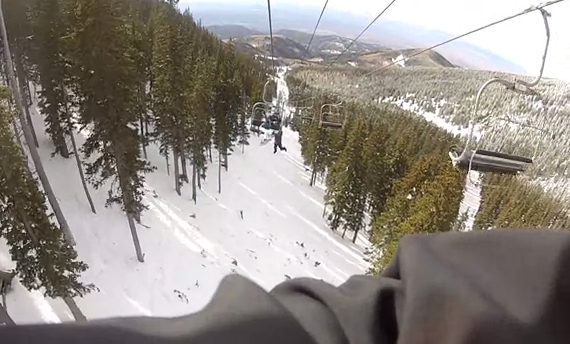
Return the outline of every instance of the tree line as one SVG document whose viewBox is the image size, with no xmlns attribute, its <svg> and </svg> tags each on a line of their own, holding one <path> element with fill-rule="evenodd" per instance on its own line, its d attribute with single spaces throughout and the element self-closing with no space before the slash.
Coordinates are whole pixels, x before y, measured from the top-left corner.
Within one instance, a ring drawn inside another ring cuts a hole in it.
<svg viewBox="0 0 570 344">
<path fill-rule="evenodd" d="M 326 196 L 325 200 L 329 210 L 327 218 L 332 230 L 343 229 L 343 237 L 347 230 L 353 232 L 353 242 L 357 237 L 357 233 L 366 226 L 366 217 L 371 230 L 371 240 L 379 250 L 370 273 L 377 273 L 385 267 L 396 252 L 399 239 L 408 234 L 441 232 L 464 229 L 465 216 L 458 214 L 467 174 L 453 168 L 447 153 L 450 146 L 458 143 L 459 139 L 415 114 L 388 103 L 367 102 L 360 99 L 350 101 L 323 88 L 312 79 L 298 79 L 294 73 L 286 78 L 290 89 L 290 101 L 295 110 L 290 126 L 299 132 L 305 164 L 312 169 L 311 186 L 319 175 L 325 175 Z M 566 203 L 554 198 L 538 186 L 512 176 L 487 175 L 483 177 L 482 201 L 474 222 L 474 231 L 508 227 L 521 228 L 567 228 L 570 223 Z M 322 104 L 339 102 L 344 99 L 340 112 L 347 118 L 343 130 L 334 131 L 319 128 L 318 121 Z"/>
<path fill-rule="evenodd" d="M 48 296 L 69 298 L 83 295 L 94 289 L 93 285 L 82 283 L 78 277 L 88 266 L 76 257 L 73 235 L 50 185 L 37 150 L 39 146 L 32 118 L 36 105 L 44 120 L 47 133 L 53 145 L 53 155 L 76 160 L 86 198 L 94 214 L 96 210 L 88 188 L 107 188 L 108 196 L 105 206 L 119 205 L 126 215 L 138 260 L 144 262 L 144 257 L 136 228 L 146 207 L 143 202 L 145 174 L 155 170 L 147 159 L 147 147 L 154 142 L 167 162 L 169 175 L 171 170 L 176 192 L 180 195 L 184 184 L 189 184 L 194 202 L 214 149 L 218 151 L 218 167 L 228 169 L 228 158 L 236 144 L 246 145 L 249 134 L 246 124 L 251 100 L 260 98 L 270 70 L 263 62 L 236 52 L 231 43 L 224 43 L 196 22 L 189 11 L 179 11 L 176 1 L 142 0 L 22 0 L 2 2 L 6 29 L 2 41 L 2 74 L 5 87 L 0 89 L 0 196 L 0 236 L 6 240 L 20 280 L 27 289 L 43 289 Z M 85 142 L 79 147 L 74 136 L 79 129 L 86 135 Z"/>
<path fill-rule="evenodd" d="M 314 88 L 291 76 L 287 79 L 290 90 L 291 103 L 298 106 L 291 124 L 299 133 L 303 156 L 306 164 L 312 171 L 311 185 L 319 175 L 324 175 L 326 189 L 325 202 L 328 210 L 326 216 L 332 231 L 342 229 L 342 237 L 348 232 L 352 232 L 352 242 L 356 241 L 358 232 L 370 226 L 372 242 L 379 248 L 379 255 L 374 263 L 373 272 L 381 271 L 394 254 L 399 240 L 405 234 L 448 231 L 454 228 L 463 194 L 463 182 L 466 175 L 454 169 L 447 159 L 447 148 L 455 142 L 455 138 L 426 121 L 405 111 L 389 105 L 378 106 L 345 100 L 339 110 L 347 120 L 341 131 L 319 128 L 320 109 L 323 104 L 337 103 L 342 99 Z M 312 98 L 312 106 L 298 105 Z"/>
<path fill-rule="evenodd" d="M 535 163 L 529 167 L 528 174 L 535 178 L 556 180 L 559 194 L 566 193 L 570 188 L 570 184 L 564 176 L 569 166 L 567 157 L 570 152 L 568 139 L 570 135 L 568 121 L 570 117 L 570 84 L 560 80 L 543 78 L 534 88 L 540 95 L 539 97 L 525 96 L 507 90 L 501 86 L 493 85 L 486 90 L 480 100 L 478 114 L 474 113 L 475 100 L 480 87 L 488 80 L 496 77 L 511 81 L 515 79 L 523 79 L 530 82 L 532 78 L 504 73 L 456 68 L 401 67 L 386 68 L 372 74 L 364 76 L 369 70 L 352 67 L 333 67 L 313 66 L 294 69 L 293 75 L 303 80 L 307 80 L 323 89 L 350 99 L 359 99 L 365 102 L 376 102 L 403 103 L 419 112 L 429 112 L 461 128 L 467 128 L 473 116 L 480 129 L 486 131 L 480 146 L 484 149 L 495 149 L 500 146 L 514 154 L 521 155 L 534 156 Z M 517 126 L 514 131 L 512 123 L 499 118 L 515 120 L 528 126 Z M 485 125 L 480 119 L 488 115 L 495 119 Z"/>
</svg>

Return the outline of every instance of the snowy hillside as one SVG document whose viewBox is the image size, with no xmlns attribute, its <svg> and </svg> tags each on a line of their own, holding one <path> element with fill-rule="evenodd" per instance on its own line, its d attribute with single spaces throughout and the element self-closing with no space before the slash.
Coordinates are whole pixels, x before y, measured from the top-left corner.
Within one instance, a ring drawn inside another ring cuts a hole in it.
<svg viewBox="0 0 570 344">
<path fill-rule="evenodd" d="M 92 214 L 83 192 L 74 160 L 49 156 L 53 149 L 44 129 L 42 120 L 35 109 L 34 122 L 40 144 L 40 151 L 51 182 L 75 236 L 79 258 L 89 264 L 90 268 L 83 276 L 84 282 L 93 283 L 100 290 L 76 301 L 88 319 L 117 316 L 138 315 L 173 316 L 196 311 L 206 305 L 223 276 L 230 273 L 243 274 L 268 289 L 285 279 L 304 276 L 319 278 L 337 285 L 351 275 L 365 272 L 368 267 L 363 253 L 369 243 L 360 237 L 356 246 L 329 230 L 323 218 L 323 189 L 308 187 L 309 174 L 303 165 L 296 134 L 285 129 L 282 141 L 289 151 L 273 154 L 272 144 L 260 145 L 261 138 L 253 135 L 243 154 L 239 146 L 229 160 L 229 172 L 222 171 L 222 194 L 218 193 L 218 171 L 215 154 L 207 178 L 198 194 L 197 205 L 192 202 L 189 186 L 182 190 L 182 197 L 175 194 L 172 176 L 167 176 L 165 160 L 154 146 L 149 147 L 149 160 L 158 169 L 147 176 L 145 190 L 149 210 L 144 213 L 138 229 L 146 263 L 137 262 L 125 215 L 117 208 L 104 208 L 106 193 L 105 188 L 92 192 L 98 214 Z M 28 292 L 16 282 L 13 291 L 7 294 L 8 312 L 16 323 L 58 322 L 74 320 L 63 301 L 44 298 L 39 292 Z M 5 242 L 0 242 L 0 268 L 12 268 Z M 285 98 L 288 93 L 285 84 L 281 79 L 279 94 Z M 80 133 L 77 137 L 79 146 L 84 138 Z"/>
</svg>

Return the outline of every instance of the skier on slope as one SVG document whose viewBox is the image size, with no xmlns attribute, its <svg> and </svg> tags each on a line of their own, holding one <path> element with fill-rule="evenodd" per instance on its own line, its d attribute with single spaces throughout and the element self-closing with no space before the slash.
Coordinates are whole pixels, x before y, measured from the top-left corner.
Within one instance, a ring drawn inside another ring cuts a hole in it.
<svg viewBox="0 0 570 344">
<path fill-rule="evenodd" d="M 286 147 L 282 145 L 282 138 L 283 132 L 281 128 L 276 132 L 274 134 L 274 155 L 277 151 L 277 147 L 278 148 L 282 151 L 288 152 Z"/>
</svg>

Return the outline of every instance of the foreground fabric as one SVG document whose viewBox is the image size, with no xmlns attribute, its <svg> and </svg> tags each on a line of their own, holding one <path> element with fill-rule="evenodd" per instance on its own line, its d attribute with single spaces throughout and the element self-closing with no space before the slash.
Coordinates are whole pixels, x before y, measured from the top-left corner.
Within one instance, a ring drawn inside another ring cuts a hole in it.
<svg viewBox="0 0 570 344">
<path fill-rule="evenodd" d="M 153 344 L 169 343 L 214 344 L 224 343 L 239 344 L 361 344 L 384 343 L 412 344 L 457 344 L 478 343 L 485 344 L 536 343 L 543 344 L 570 343 L 570 234 L 559 232 L 517 230 L 470 233 L 451 233 L 423 236 L 409 236 L 402 240 L 397 258 L 381 277 L 354 276 L 338 288 L 321 281 L 310 279 L 293 279 L 279 285 L 269 293 L 243 277 L 232 275 L 225 278 L 209 305 L 200 313 L 176 318 L 139 318 L 111 319 L 78 324 L 0 326 L 0 343 L 60 344 L 64 343 L 99 344 Z"/>
</svg>

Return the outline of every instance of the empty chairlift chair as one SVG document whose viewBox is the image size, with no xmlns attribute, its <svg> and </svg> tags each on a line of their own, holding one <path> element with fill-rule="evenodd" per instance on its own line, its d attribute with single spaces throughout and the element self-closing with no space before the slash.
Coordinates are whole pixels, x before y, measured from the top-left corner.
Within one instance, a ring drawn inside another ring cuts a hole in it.
<svg viewBox="0 0 570 344">
<path fill-rule="evenodd" d="M 276 96 L 277 85 L 275 81 L 273 79 L 269 79 L 264 85 L 263 94 L 263 101 L 266 103 L 272 103 L 273 101 L 273 96 Z"/>
<path fill-rule="evenodd" d="M 252 109 L 251 122 L 251 126 L 250 130 L 253 132 L 259 133 L 261 125 L 265 122 L 265 103 L 261 102 L 258 102 L 253 105 Z"/>
<path fill-rule="evenodd" d="M 470 133 L 465 148 L 462 150 L 456 146 L 450 147 L 449 156 L 453 165 L 457 168 L 468 171 L 485 172 L 515 175 L 526 171 L 527 167 L 533 163 L 533 158 L 514 154 L 508 154 L 500 151 L 500 149 L 491 150 L 479 149 L 479 142 L 475 143 L 475 148 L 470 148 L 474 140 L 474 130 L 477 112 L 482 93 L 490 85 L 494 83 L 499 83 L 506 86 L 509 91 L 515 88 L 514 83 L 498 78 L 493 78 L 485 83 L 481 88 L 477 96 L 475 106 L 470 125 Z M 487 119 L 497 122 L 502 121 L 514 124 L 519 128 L 523 127 L 535 130 L 537 133 L 544 134 L 543 130 L 504 117 L 504 118 Z M 535 90 L 529 89 L 528 94 L 534 94 Z M 538 143 L 535 148 L 534 155 L 536 155 L 538 148 Z"/>
<path fill-rule="evenodd" d="M 462 151 L 457 147 L 455 146 L 450 149 L 449 155 L 452 161 L 453 165 L 457 168 L 468 171 L 473 170 L 472 171 L 497 173 L 513 175 L 524 172 L 529 164 L 533 164 L 533 159 L 521 156 L 507 154 L 495 151 L 477 149 L 469 151 Z"/>
<path fill-rule="evenodd" d="M 313 122 L 314 118 L 313 108 L 300 108 L 296 110 L 299 112 L 299 116 L 302 124 L 309 124 Z"/>
<path fill-rule="evenodd" d="M 346 119 L 346 118 L 340 111 L 341 103 L 335 104 L 325 104 L 321 106 L 320 115 L 319 127 L 327 129 L 343 129 Z"/>
<path fill-rule="evenodd" d="M 544 69 L 550 41 L 550 32 L 548 19 L 550 15 L 547 11 L 541 8 L 540 11 L 544 24 L 546 35 L 546 39 L 540 72 L 537 78 L 530 82 L 516 79 L 512 82 L 499 78 L 493 78 L 486 82 L 480 89 L 477 95 L 474 109 L 470 124 L 470 133 L 465 147 L 462 151 L 456 147 L 452 147 L 448 153 L 454 166 L 470 171 L 471 170 L 482 172 L 487 172 L 509 174 L 517 174 L 525 171 L 528 166 L 533 163 L 533 159 L 527 157 L 503 153 L 496 150 L 484 150 L 476 148 L 471 150 L 470 145 L 474 140 L 474 129 L 477 119 L 477 112 L 481 96 L 484 90 L 491 84 L 496 83 L 503 85 L 506 89 L 522 95 L 541 98 L 539 93 L 532 88 L 541 80 Z M 537 149 L 534 150 L 536 155 Z M 514 121 L 506 120 L 510 122 Z"/>
</svg>

